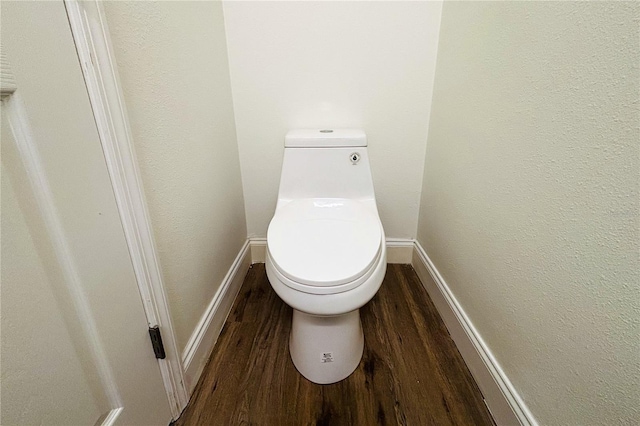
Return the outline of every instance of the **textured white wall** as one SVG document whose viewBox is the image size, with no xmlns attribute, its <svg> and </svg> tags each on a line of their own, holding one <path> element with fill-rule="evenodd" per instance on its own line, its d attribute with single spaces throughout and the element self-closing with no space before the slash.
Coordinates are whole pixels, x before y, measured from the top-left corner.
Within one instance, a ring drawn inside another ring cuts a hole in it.
<svg viewBox="0 0 640 426">
<path fill-rule="evenodd" d="M 640 329 L 638 322 L 640 307 L 640 227 L 639 30 L 639 3 L 546 2 L 448 3 L 444 4 L 425 169 L 418 238 L 538 421 L 544 425 L 640 424 Z"/>
<path fill-rule="evenodd" d="M 246 228 L 222 9 L 221 2 L 132 2 L 105 2 L 107 17 L 131 123 L 136 151 L 139 162 L 179 346 L 183 348 L 246 238 Z"/>
<path fill-rule="evenodd" d="M 441 7 L 441 2 L 319 2 L 225 2 L 224 9 L 248 230 L 249 236 L 265 236 L 268 224 L 274 212 L 282 162 L 284 135 L 290 128 L 361 127 L 367 132 L 372 170 L 380 214 L 388 237 L 414 238 L 416 233 L 423 167 Z"/>
</svg>

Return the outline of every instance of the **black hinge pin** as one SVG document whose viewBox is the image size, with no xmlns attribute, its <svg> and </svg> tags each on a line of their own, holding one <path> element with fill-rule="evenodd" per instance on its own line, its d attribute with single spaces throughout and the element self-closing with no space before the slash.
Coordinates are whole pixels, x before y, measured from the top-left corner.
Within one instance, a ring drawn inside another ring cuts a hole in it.
<svg viewBox="0 0 640 426">
<path fill-rule="evenodd" d="M 161 359 L 165 359 L 166 356 L 159 327 L 155 326 L 149 329 L 149 333 L 152 345 L 156 358 Z"/>
</svg>

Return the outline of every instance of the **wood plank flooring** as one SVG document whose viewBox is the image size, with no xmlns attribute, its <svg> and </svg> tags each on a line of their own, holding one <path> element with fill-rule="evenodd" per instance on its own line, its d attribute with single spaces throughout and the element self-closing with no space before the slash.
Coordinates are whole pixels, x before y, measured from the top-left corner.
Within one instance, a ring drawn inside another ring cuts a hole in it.
<svg viewBox="0 0 640 426">
<path fill-rule="evenodd" d="M 493 425 L 481 394 L 455 346 L 435 308 L 410 265 L 389 264 L 384 282 L 375 298 L 360 310 L 365 338 L 365 351 L 360 365 L 352 375 L 337 384 L 316 386 L 298 373 L 291 361 L 288 350 L 288 340 L 293 310 L 278 298 L 268 282 L 263 264 L 254 264 L 249 271 L 242 288 L 188 406 L 175 425 L 381 425 L 390 424 L 415 425 Z"/>
</svg>

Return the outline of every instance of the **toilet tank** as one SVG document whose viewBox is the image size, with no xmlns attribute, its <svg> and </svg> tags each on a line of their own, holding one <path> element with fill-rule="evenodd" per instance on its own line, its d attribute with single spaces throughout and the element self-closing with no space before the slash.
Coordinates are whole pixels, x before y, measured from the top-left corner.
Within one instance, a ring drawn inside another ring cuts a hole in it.
<svg viewBox="0 0 640 426">
<path fill-rule="evenodd" d="M 301 198 L 342 198 L 375 200 L 373 184 L 368 155 L 366 134 L 360 129 L 306 129 L 289 131 L 285 137 L 284 156 L 279 191 L 278 204 Z"/>
</svg>

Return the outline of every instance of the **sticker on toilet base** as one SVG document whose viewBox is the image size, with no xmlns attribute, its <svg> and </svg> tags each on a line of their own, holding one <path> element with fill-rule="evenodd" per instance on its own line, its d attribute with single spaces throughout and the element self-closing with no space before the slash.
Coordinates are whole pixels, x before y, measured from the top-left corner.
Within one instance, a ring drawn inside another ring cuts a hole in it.
<svg viewBox="0 0 640 426">
<path fill-rule="evenodd" d="M 324 363 L 334 362 L 333 352 L 326 352 L 321 354 L 321 362 Z"/>
</svg>

